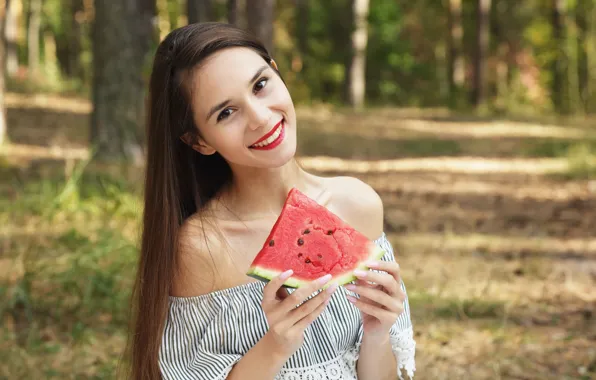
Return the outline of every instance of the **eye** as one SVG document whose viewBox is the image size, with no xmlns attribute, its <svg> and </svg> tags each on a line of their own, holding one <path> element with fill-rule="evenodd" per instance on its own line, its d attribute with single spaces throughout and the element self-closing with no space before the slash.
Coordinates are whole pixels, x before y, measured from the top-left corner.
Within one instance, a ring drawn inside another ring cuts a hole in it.
<svg viewBox="0 0 596 380">
<path fill-rule="evenodd" d="M 217 122 L 218 122 L 228 117 L 232 114 L 232 109 L 230 108 L 226 108 L 219 113 L 217 117 Z"/>
<path fill-rule="evenodd" d="M 269 78 L 262 78 L 256 83 L 253 89 L 255 93 L 259 92 L 260 91 L 266 86 L 268 79 Z"/>
</svg>

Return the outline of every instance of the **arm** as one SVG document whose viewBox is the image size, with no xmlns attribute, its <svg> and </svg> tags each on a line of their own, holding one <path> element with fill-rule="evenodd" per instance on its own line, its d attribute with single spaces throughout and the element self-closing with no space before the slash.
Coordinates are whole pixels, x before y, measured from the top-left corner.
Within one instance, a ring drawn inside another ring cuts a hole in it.
<svg viewBox="0 0 596 380">
<path fill-rule="evenodd" d="M 227 377 L 227 380 L 265 380 L 273 379 L 288 359 L 289 356 L 281 354 L 281 351 L 274 349 L 275 345 L 271 342 L 267 334 L 262 339 L 245 354 L 234 366 L 232 370 Z"/>
<path fill-rule="evenodd" d="M 357 364 L 357 368 L 358 378 L 364 380 L 372 379 L 385 380 L 391 380 L 395 379 L 395 368 L 397 368 L 397 363 L 392 350 L 389 334 L 385 336 L 377 339 L 372 339 L 364 335 L 360 348 L 360 355 Z"/>
<path fill-rule="evenodd" d="M 394 379 L 397 374 L 401 380 L 401 370 L 405 369 L 409 377 L 413 378 L 415 367 L 414 357 L 415 349 L 408 301 L 405 286 L 401 279 L 391 244 L 384 236 L 379 242 L 386 253 L 375 269 L 379 272 L 385 272 L 379 277 L 372 271 L 368 277 L 361 277 L 356 283 L 356 287 L 346 286 L 346 288 L 360 295 L 360 300 L 348 297 L 362 311 L 363 323 L 363 331 L 357 368 L 358 378 L 363 380 Z M 337 188 L 342 204 L 342 217 L 372 240 L 378 240 L 383 234 L 384 208 L 381 198 L 370 186 L 359 180 L 343 177 L 341 188 L 350 190 L 343 193 Z M 368 281 L 384 286 L 380 289 L 370 285 Z"/>
</svg>

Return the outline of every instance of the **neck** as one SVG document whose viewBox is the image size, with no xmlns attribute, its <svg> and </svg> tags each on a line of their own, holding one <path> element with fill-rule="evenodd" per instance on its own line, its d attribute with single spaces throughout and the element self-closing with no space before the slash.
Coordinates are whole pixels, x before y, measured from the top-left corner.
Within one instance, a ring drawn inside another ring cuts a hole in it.
<svg viewBox="0 0 596 380">
<path fill-rule="evenodd" d="M 311 176 L 299 167 L 295 160 L 291 160 L 282 167 L 273 169 L 247 168 L 232 167 L 233 175 L 233 182 L 222 198 L 225 207 L 234 214 L 234 218 L 239 218 L 244 221 L 278 216 L 282 209 L 288 193 L 293 186 L 306 193 L 312 192 L 315 185 Z"/>
</svg>

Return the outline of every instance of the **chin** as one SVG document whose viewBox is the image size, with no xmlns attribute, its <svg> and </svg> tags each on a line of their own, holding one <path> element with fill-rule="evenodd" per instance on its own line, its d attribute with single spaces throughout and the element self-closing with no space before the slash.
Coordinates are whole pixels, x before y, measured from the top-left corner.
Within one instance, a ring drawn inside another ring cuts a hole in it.
<svg viewBox="0 0 596 380">
<path fill-rule="evenodd" d="M 267 162 L 265 164 L 264 168 L 278 168 L 282 167 L 292 161 L 295 156 L 296 152 L 296 145 L 290 148 L 286 148 L 273 158 Z"/>
</svg>

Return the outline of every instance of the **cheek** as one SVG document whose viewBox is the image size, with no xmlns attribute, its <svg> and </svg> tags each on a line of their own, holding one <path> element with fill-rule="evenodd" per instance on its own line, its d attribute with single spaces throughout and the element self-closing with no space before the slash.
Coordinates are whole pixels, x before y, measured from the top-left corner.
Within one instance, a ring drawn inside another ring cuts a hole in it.
<svg viewBox="0 0 596 380">
<path fill-rule="evenodd" d="M 214 147 L 219 150 L 228 154 L 234 154 L 239 152 L 239 147 L 244 145 L 244 129 L 242 126 L 243 121 L 239 118 L 233 122 L 235 123 L 222 126 L 213 136 Z"/>
</svg>

